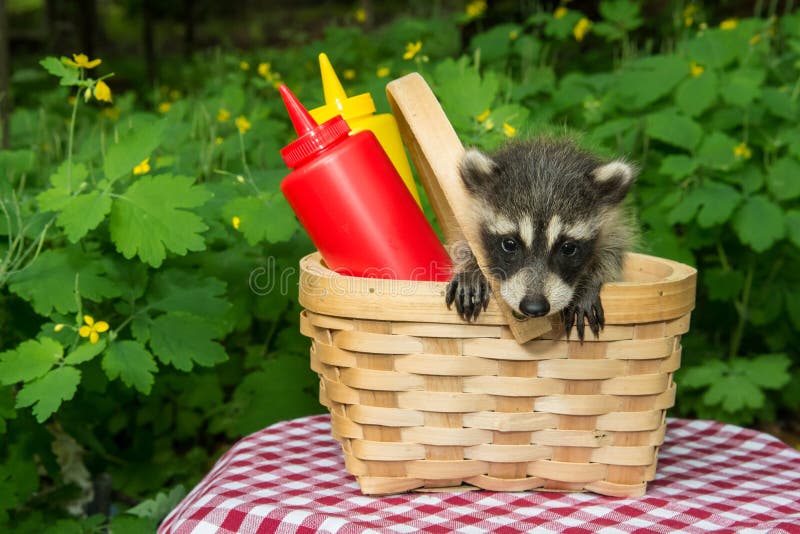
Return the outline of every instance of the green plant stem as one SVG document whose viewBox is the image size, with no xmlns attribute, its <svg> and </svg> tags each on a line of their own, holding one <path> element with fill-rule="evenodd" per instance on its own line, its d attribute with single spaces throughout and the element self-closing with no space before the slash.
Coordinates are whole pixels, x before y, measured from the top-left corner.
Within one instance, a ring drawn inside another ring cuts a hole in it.
<svg viewBox="0 0 800 534">
<path fill-rule="evenodd" d="M 255 191 L 258 196 L 262 193 L 256 184 L 252 176 L 251 172 L 247 163 L 245 150 L 243 138 L 243 134 L 239 131 L 239 139 L 241 158 L 242 163 L 245 173 L 247 176 L 248 181 Z"/>
<path fill-rule="evenodd" d="M 741 299 L 737 306 L 737 310 L 739 314 L 737 325 L 731 337 L 731 341 L 729 353 L 729 359 L 736 357 L 739 352 L 744 331 L 747 322 L 749 311 L 749 303 L 755 269 L 755 263 L 752 258 L 748 265 Z"/>
<path fill-rule="evenodd" d="M 730 271 L 731 269 L 728 259 L 722 244 L 718 241 L 716 244 L 717 251 L 720 261 L 720 263 L 725 271 Z"/>
<path fill-rule="evenodd" d="M 73 146 L 75 125 L 76 123 L 77 109 L 81 91 L 84 88 L 80 87 L 76 92 L 75 99 L 73 106 L 69 130 L 67 154 L 67 178 L 68 192 L 72 193 L 72 185 L 71 178 Z M 82 69 L 81 71 L 81 79 L 83 78 Z"/>
</svg>

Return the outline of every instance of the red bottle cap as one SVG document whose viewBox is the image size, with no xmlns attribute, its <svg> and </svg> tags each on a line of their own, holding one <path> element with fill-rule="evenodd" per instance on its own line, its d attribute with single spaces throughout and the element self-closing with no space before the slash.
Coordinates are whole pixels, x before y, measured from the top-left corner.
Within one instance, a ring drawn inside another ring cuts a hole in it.
<svg viewBox="0 0 800 534">
<path fill-rule="evenodd" d="M 279 90 L 291 120 L 299 138 L 279 151 L 289 169 L 293 169 L 305 160 L 321 150 L 349 134 L 350 128 L 341 116 L 337 116 L 319 125 L 312 117 L 286 85 L 280 85 Z"/>
</svg>

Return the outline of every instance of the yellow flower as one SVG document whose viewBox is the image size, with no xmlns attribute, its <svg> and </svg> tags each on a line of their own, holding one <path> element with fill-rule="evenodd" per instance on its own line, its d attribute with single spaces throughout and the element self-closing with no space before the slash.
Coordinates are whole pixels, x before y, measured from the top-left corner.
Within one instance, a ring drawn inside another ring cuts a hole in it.
<svg viewBox="0 0 800 534">
<path fill-rule="evenodd" d="M 161 102 L 158 106 L 158 112 L 164 114 L 168 112 L 171 108 L 171 103 L 169 102 Z"/>
<path fill-rule="evenodd" d="M 59 323 L 53 326 L 55 327 L 53 328 L 54 332 L 59 332 L 63 329 L 65 325 L 63 323 Z"/>
<path fill-rule="evenodd" d="M 90 88 L 86 88 L 84 92 L 84 101 L 88 103 L 91 98 L 92 94 L 92 89 Z"/>
<path fill-rule="evenodd" d="M 730 18 L 725 20 L 720 23 L 720 29 L 725 30 L 732 30 L 736 28 L 738 24 L 738 20 L 734 18 Z"/>
<path fill-rule="evenodd" d="M 480 114 L 476 116 L 477 121 L 480 123 L 484 122 L 490 115 L 491 112 L 490 109 L 486 109 L 485 111 Z"/>
<path fill-rule="evenodd" d="M 379 67 L 376 72 L 377 77 L 380 78 L 384 78 L 390 75 L 390 69 L 387 67 Z"/>
<path fill-rule="evenodd" d="M 466 14 L 469 19 L 473 19 L 478 17 L 482 15 L 486 10 L 487 6 L 487 2 L 483 0 L 475 0 L 469 3 L 468 3 L 465 9 Z"/>
<path fill-rule="evenodd" d="M 588 33 L 591 26 L 591 23 L 589 19 L 583 16 L 576 24 L 573 29 L 573 34 L 577 42 L 578 41 L 582 41 L 586 34 Z"/>
<path fill-rule="evenodd" d="M 248 62 L 246 61 L 241 61 L 239 65 L 241 70 L 245 71 L 249 70 L 250 66 Z"/>
<path fill-rule="evenodd" d="M 343 73 L 344 78 L 348 80 L 352 80 L 355 79 L 356 75 L 356 71 L 353 69 L 346 69 Z"/>
<path fill-rule="evenodd" d="M 239 229 L 241 220 L 240 219 L 238 216 L 234 216 L 233 218 L 232 216 L 232 224 L 234 228 L 234 229 L 238 230 Z"/>
<path fill-rule="evenodd" d="M 687 27 L 691 27 L 694 21 L 694 16 L 698 10 L 697 6 L 691 4 L 686 6 L 683 11 L 683 15 L 684 25 Z"/>
<path fill-rule="evenodd" d="M 493 120 L 490 118 L 488 119 L 487 119 L 483 122 L 483 126 L 486 131 L 490 131 L 494 128 L 494 124 Z"/>
<path fill-rule="evenodd" d="M 757 44 L 762 40 L 762 36 L 759 34 L 755 34 L 749 41 L 749 45 L 753 46 Z"/>
<path fill-rule="evenodd" d="M 240 134 L 244 134 L 251 128 L 251 124 L 245 116 L 241 115 L 235 120 L 235 124 L 240 133 Z"/>
<path fill-rule="evenodd" d="M 417 41 L 416 43 L 410 43 L 412 42 L 407 43 L 405 48 L 405 52 L 402 59 L 408 60 L 412 59 L 418 54 L 422 47 L 421 41 Z"/>
<path fill-rule="evenodd" d="M 139 164 L 134 167 L 133 172 L 134 175 L 146 174 L 151 170 L 149 162 L 149 156 Z"/>
<path fill-rule="evenodd" d="M 266 79 L 270 76 L 271 66 L 271 62 L 260 62 L 257 68 L 257 71 L 260 76 Z"/>
<path fill-rule="evenodd" d="M 553 15 L 555 19 L 560 19 L 564 17 L 568 13 L 568 9 L 564 6 L 560 6 L 554 11 Z"/>
<path fill-rule="evenodd" d="M 228 121 L 230 117 L 230 113 L 227 109 L 221 108 L 218 112 L 216 120 L 217 120 L 217 122 L 223 123 Z"/>
<path fill-rule="evenodd" d="M 215 142 L 217 145 L 221 145 L 223 142 L 223 138 L 218 136 L 217 138 L 216 136 Z"/>
<path fill-rule="evenodd" d="M 519 32 L 515 30 L 511 31 L 510 31 L 508 35 L 510 41 L 514 41 L 518 38 L 519 34 Z"/>
<path fill-rule="evenodd" d="M 750 159 L 752 155 L 751 151 L 747 144 L 742 142 L 733 149 L 734 154 L 737 158 Z"/>
<path fill-rule="evenodd" d="M 365 22 L 367 18 L 367 14 L 365 9 L 361 7 L 358 7 L 354 12 L 354 16 L 355 20 L 359 23 L 363 23 Z"/>
<path fill-rule="evenodd" d="M 74 105 L 76 100 L 76 99 L 74 95 L 70 95 L 67 99 L 68 104 L 70 105 Z"/>
<path fill-rule="evenodd" d="M 79 68 L 92 69 L 101 64 L 102 60 L 100 59 L 89 60 L 87 54 L 73 54 L 74 61 L 67 58 L 62 58 L 63 63 L 71 66 Z"/>
<path fill-rule="evenodd" d="M 515 128 L 506 122 L 504 122 L 502 126 L 503 127 L 503 131 L 506 136 L 510 138 L 515 136 L 516 134 L 516 128 Z"/>
<path fill-rule="evenodd" d="M 94 94 L 95 98 L 99 101 L 111 102 L 112 100 L 111 91 L 109 87 L 103 80 L 99 80 L 96 84 L 94 90 Z"/>
<path fill-rule="evenodd" d="M 88 337 L 91 343 L 94 344 L 99 341 L 99 334 L 109 330 L 109 324 L 104 321 L 99 321 L 95 322 L 91 316 L 85 314 L 84 319 L 85 325 L 81 326 L 79 330 L 79 335 L 82 337 Z"/>
<path fill-rule="evenodd" d="M 696 78 L 702 75 L 704 71 L 705 70 L 703 66 L 698 64 L 694 61 L 693 60 L 690 64 L 690 72 L 691 76 Z"/>
</svg>

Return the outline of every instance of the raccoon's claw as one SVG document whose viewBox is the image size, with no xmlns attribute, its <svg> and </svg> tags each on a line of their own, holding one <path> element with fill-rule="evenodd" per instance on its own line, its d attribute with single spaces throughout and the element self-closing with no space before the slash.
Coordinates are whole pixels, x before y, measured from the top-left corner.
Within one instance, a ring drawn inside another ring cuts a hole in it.
<svg viewBox="0 0 800 534">
<path fill-rule="evenodd" d="M 599 335 L 599 333 L 604 327 L 605 321 L 603 309 L 598 295 L 597 297 L 590 301 L 584 301 L 571 304 L 562 311 L 562 318 L 568 340 L 570 337 L 573 326 L 575 326 L 579 340 L 582 343 L 585 337 L 585 327 L 587 322 L 596 339 Z"/>
<path fill-rule="evenodd" d="M 476 320 L 483 308 L 484 312 L 488 306 L 490 292 L 488 282 L 479 270 L 477 273 L 471 272 L 463 272 L 457 273 L 449 283 L 447 287 L 445 299 L 449 310 L 454 302 L 455 304 L 457 313 L 464 320 L 468 322 Z"/>
</svg>

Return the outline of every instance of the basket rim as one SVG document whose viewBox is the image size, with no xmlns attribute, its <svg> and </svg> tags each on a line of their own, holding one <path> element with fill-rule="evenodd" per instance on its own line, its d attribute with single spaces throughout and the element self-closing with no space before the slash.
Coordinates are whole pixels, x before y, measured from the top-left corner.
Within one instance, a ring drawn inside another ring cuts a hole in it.
<svg viewBox="0 0 800 534">
<path fill-rule="evenodd" d="M 305 308 L 316 313 L 341 317 L 401 321 L 417 321 L 461 324 L 508 325 L 493 296 L 487 308 L 474 323 L 467 323 L 445 305 L 444 298 L 447 282 L 405 280 L 355 277 L 339 274 L 325 266 L 321 254 L 314 252 L 303 257 L 299 264 L 301 270 L 299 293 L 300 304 Z M 676 261 L 640 253 L 627 253 L 624 274 L 651 277 L 649 281 L 624 280 L 605 284 L 600 292 L 607 324 L 637 324 L 676 319 L 694 310 L 697 269 Z"/>
</svg>

